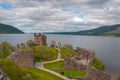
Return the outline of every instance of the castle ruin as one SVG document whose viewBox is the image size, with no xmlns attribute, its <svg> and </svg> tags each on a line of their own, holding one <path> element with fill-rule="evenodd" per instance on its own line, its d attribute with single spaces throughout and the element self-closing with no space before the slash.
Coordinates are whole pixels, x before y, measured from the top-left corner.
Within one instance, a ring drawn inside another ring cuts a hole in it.
<svg viewBox="0 0 120 80">
<path fill-rule="evenodd" d="M 88 75 L 87 76 L 84 80 L 116 80 L 116 77 L 112 76 L 105 72 L 95 69 L 90 68 L 88 71 Z"/>
<path fill-rule="evenodd" d="M 46 36 L 39 33 L 40 34 L 34 34 L 34 44 L 38 46 L 41 45 L 47 45 L 46 40 Z"/>
<path fill-rule="evenodd" d="M 32 49 L 31 48 L 28 50 L 23 50 L 23 51 L 20 49 L 24 48 L 22 49 L 29 48 L 31 46 L 36 46 L 47 45 L 46 42 L 46 36 L 44 35 L 38 34 L 34 34 L 34 42 L 30 43 L 29 42 L 29 46 L 25 46 L 27 45 L 23 43 L 17 44 L 16 51 L 12 52 L 11 57 L 10 55 L 10 59 L 14 61 L 14 62 L 20 66 L 27 67 L 34 67 L 34 53 Z"/>
<path fill-rule="evenodd" d="M 34 55 L 33 50 L 26 51 L 22 51 L 18 50 L 20 51 L 16 51 L 11 54 L 10 59 L 14 61 L 17 65 L 25 67 L 34 67 Z"/>
<path fill-rule="evenodd" d="M 79 48 L 78 47 L 76 51 L 78 52 L 78 56 L 72 57 L 74 58 L 69 58 L 65 59 L 65 69 L 75 69 L 79 71 L 87 71 L 92 64 L 93 62 L 94 56 L 95 58 L 95 53 L 91 52 L 90 52 L 87 50 Z"/>
<path fill-rule="evenodd" d="M 79 80 L 116 80 L 116 77 L 112 76 L 107 73 L 106 72 L 91 68 L 92 63 L 93 65 L 93 60 L 95 56 L 95 53 L 93 52 L 91 52 L 87 50 L 81 48 L 77 48 L 77 50 L 76 50 L 78 53 L 78 55 L 72 58 L 69 58 L 65 59 L 65 67 L 63 68 L 67 69 L 71 70 L 69 69 L 74 69 L 78 71 L 83 71 L 87 72 L 87 74 L 86 78 L 82 78 Z"/>
</svg>

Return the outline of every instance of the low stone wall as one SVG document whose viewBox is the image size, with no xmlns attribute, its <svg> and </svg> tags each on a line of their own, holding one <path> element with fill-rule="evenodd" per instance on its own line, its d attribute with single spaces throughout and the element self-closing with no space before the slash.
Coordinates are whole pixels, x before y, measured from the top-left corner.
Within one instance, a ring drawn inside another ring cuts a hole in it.
<svg viewBox="0 0 120 80">
<path fill-rule="evenodd" d="M 0 69 L 0 80 L 10 80 L 10 79 L 7 75 L 7 73 L 6 75 L 2 69 Z"/>
<path fill-rule="evenodd" d="M 83 80 L 118 80 L 114 78 L 110 75 L 109 74 L 102 71 L 101 71 L 94 69 L 89 69 L 88 74 L 86 78 Z"/>
<path fill-rule="evenodd" d="M 19 51 L 13 52 L 10 58 L 12 60 L 18 64 L 19 66 L 28 67 L 34 67 L 34 57 L 33 50 L 28 50 L 30 51 Z"/>
</svg>

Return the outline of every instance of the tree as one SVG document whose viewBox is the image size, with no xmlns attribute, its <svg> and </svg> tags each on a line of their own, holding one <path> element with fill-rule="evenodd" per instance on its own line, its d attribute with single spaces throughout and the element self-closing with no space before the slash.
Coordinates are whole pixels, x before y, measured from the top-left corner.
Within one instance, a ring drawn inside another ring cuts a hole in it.
<svg viewBox="0 0 120 80">
<path fill-rule="evenodd" d="M 33 44 L 33 40 L 29 40 L 27 41 L 26 42 L 27 47 L 28 46 L 32 46 Z"/>
<path fill-rule="evenodd" d="M 0 45 L 0 50 L 1 52 L 6 51 L 12 52 L 14 50 L 12 45 L 5 41 L 6 42 L 2 42 Z"/>
<path fill-rule="evenodd" d="M 63 48 L 68 49 L 73 49 L 73 46 L 69 44 L 65 44 L 64 43 Z"/>
<path fill-rule="evenodd" d="M 0 58 L 3 59 L 8 56 L 9 56 L 11 52 L 15 50 L 15 49 L 12 45 L 7 42 L 2 42 L 0 45 Z"/>
</svg>

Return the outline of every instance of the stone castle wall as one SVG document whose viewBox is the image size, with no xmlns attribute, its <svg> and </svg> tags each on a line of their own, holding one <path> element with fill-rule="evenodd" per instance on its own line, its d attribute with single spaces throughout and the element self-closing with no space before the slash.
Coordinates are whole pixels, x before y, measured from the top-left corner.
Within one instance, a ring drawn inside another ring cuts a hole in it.
<svg viewBox="0 0 120 80">
<path fill-rule="evenodd" d="M 79 71 L 87 71 L 90 66 L 92 65 L 94 57 L 95 57 L 95 54 L 91 52 L 90 52 L 87 50 L 79 48 L 78 47 L 76 51 L 78 52 L 78 55 L 72 58 L 66 59 L 65 60 L 65 64 L 64 62 L 65 68 L 66 69 L 75 69 Z"/>
<path fill-rule="evenodd" d="M 28 67 L 34 67 L 34 57 L 33 50 L 28 50 L 30 51 L 19 51 L 13 52 L 10 58 L 12 60 L 18 64 L 19 66 Z"/>
<path fill-rule="evenodd" d="M 47 45 L 46 40 L 46 36 L 41 34 L 34 34 L 34 44 L 37 45 Z"/>
<path fill-rule="evenodd" d="M 104 72 L 105 71 L 102 71 L 95 69 L 90 68 L 89 66 L 76 63 L 77 62 L 71 59 L 66 59 L 65 62 L 65 69 L 71 70 L 72 69 L 76 69 L 78 71 L 86 71 L 87 73 L 87 77 L 85 79 L 83 78 L 79 80 L 117 80 L 116 77 L 114 77 L 110 75 L 109 74 Z"/>
<path fill-rule="evenodd" d="M 87 77 L 86 78 L 82 78 L 79 80 L 117 80 L 116 77 L 114 77 L 110 75 L 109 74 L 104 72 L 105 71 L 101 71 L 96 69 L 91 68 L 91 66 L 93 62 L 93 60 L 95 56 L 95 54 L 84 49 L 79 48 L 76 50 L 78 53 L 78 55 L 72 58 L 69 58 L 65 59 L 64 65 L 66 66 L 63 68 L 67 69 L 71 70 L 69 69 L 74 69 L 78 71 L 86 71 L 87 73 Z"/>
<path fill-rule="evenodd" d="M 87 71 L 89 67 L 86 65 L 82 65 L 81 63 L 77 63 L 76 60 L 70 59 L 65 59 L 65 61 L 64 66 L 65 64 L 64 68 L 70 70 L 70 69 L 74 69 L 78 71 Z"/>
</svg>

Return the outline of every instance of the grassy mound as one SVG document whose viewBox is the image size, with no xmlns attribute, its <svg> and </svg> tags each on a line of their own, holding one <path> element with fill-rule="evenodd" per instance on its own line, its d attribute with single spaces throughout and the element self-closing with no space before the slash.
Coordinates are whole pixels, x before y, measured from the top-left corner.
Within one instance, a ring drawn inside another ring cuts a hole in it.
<svg viewBox="0 0 120 80">
<path fill-rule="evenodd" d="M 47 46 L 35 46 L 31 48 L 34 50 L 35 62 L 37 62 L 43 60 L 43 61 L 46 60 L 44 61 L 55 60 L 57 57 L 58 53 L 57 49 L 51 48 Z"/>
<path fill-rule="evenodd" d="M 27 80 L 26 74 L 27 76 L 27 74 L 24 69 L 16 65 L 16 64 L 9 60 L 0 60 L 0 63 L 1 67 L 6 73 L 10 78 L 12 80 Z"/>
<path fill-rule="evenodd" d="M 77 51 L 76 53 L 73 49 L 67 49 L 63 48 L 61 49 L 62 53 L 62 58 L 64 59 L 68 57 L 73 57 L 71 56 L 77 55 Z"/>
<path fill-rule="evenodd" d="M 2 68 L 10 78 L 12 80 L 62 80 L 62 79 L 55 76 L 47 72 L 34 68 L 26 68 L 17 66 L 15 63 L 9 60 L 0 60 L 0 63 L 1 67 L 0 68 Z"/>
<path fill-rule="evenodd" d="M 105 67 L 102 61 L 101 61 L 96 58 L 94 58 L 93 61 L 92 67 L 99 70 L 104 71 Z"/>
<path fill-rule="evenodd" d="M 72 78 L 75 78 L 79 76 L 81 77 L 85 77 L 86 76 L 86 72 L 73 70 L 66 70 L 62 69 L 64 68 L 64 61 L 57 61 L 59 62 L 49 63 L 44 65 L 45 67 L 46 68 L 47 68 L 59 73 L 64 72 L 64 75 L 67 76 L 70 74 L 72 75 Z"/>
<path fill-rule="evenodd" d="M 55 60 L 57 57 L 58 53 L 57 49 L 52 48 L 47 46 L 32 46 L 34 47 L 29 48 L 31 47 L 23 48 L 19 49 L 22 51 L 28 51 L 32 49 L 33 49 L 34 52 L 35 62 L 46 61 Z"/>
</svg>

